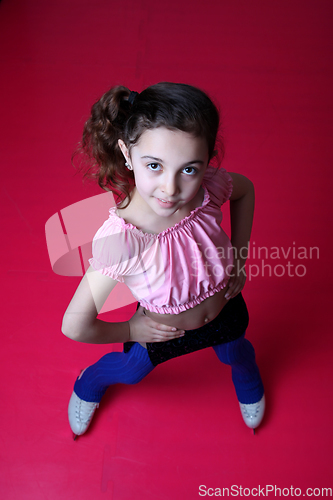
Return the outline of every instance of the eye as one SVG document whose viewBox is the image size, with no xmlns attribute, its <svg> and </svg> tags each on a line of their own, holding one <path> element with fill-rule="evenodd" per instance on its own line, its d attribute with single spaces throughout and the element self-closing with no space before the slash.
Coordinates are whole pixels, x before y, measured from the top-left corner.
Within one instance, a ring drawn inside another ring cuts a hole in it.
<svg viewBox="0 0 333 500">
<path fill-rule="evenodd" d="M 148 169 L 152 171 L 158 171 L 162 168 L 161 167 L 158 163 L 151 163 L 147 165 Z"/>
<path fill-rule="evenodd" d="M 193 175 L 197 173 L 197 169 L 193 167 L 189 166 L 190 167 L 185 167 L 183 171 L 186 175 Z"/>
</svg>

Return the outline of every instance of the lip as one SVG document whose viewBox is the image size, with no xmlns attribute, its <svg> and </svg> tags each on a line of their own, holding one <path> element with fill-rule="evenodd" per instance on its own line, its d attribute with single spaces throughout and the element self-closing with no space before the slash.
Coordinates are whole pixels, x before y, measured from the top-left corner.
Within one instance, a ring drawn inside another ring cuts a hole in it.
<svg viewBox="0 0 333 500">
<path fill-rule="evenodd" d="M 164 208 L 171 208 L 175 206 L 176 204 L 176 202 L 172 202 L 167 200 L 159 199 L 161 198 L 156 198 L 157 201 L 160 206 Z"/>
</svg>

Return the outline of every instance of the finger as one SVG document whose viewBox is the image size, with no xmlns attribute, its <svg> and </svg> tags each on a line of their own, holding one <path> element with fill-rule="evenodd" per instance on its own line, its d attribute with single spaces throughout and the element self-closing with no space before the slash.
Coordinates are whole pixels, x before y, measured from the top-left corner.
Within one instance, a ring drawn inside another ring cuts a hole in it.
<svg viewBox="0 0 333 500">
<path fill-rule="evenodd" d="M 236 281 L 229 283 L 229 285 L 227 291 L 225 295 L 225 297 L 228 301 L 231 298 L 233 298 L 240 292 L 243 287 L 243 286 L 237 279 Z"/>
<path fill-rule="evenodd" d="M 178 330 L 176 331 L 168 332 L 164 332 L 163 335 L 166 338 L 178 338 L 184 336 L 185 332 L 184 330 Z"/>
<path fill-rule="evenodd" d="M 241 290 L 236 289 L 236 291 L 235 289 L 229 297 L 229 300 L 232 299 L 238 295 L 238 294 Z"/>
<path fill-rule="evenodd" d="M 185 331 L 181 330 L 176 331 L 178 332 L 165 332 L 157 331 L 154 335 L 154 341 L 159 342 L 167 341 L 170 340 L 182 337 L 185 335 Z"/>
<path fill-rule="evenodd" d="M 224 296 L 228 301 L 231 297 L 234 290 L 234 286 L 235 286 L 233 282 L 229 282 L 228 285 L 227 290 Z"/>
<path fill-rule="evenodd" d="M 177 338 L 182 336 L 186 333 L 185 332 L 184 330 L 170 331 L 164 331 L 158 330 L 155 335 L 157 335 L 157 336 L 170 339 L 171 338 Z"/>
<path fill-rule="evenodd" d="M 240 293 L 244 286 L 244 284 L 240 282 L 236 284 L 235 285 L 231 293 L 230 294 L 230 298 L 234 298 L 235 297 Z"/>
<path fill-rule="evenodd" d="M 153 321 L 151 325 L 151 327 L 158 331 L 163 332 L 175 332 L 184 331 L 172 326 L 159 323 Z"/>
<path fill-rule="evenodd" d="M 153 342 L 165 342 L 173 340 L 180 338 L 184 336 L 184 334 L 182 334 L 182 335 L 170 337 L 162 336 L 158 336 L 152 339 Z M 150 342 L 151 342 L 151 340 L 149 341 Z"/>
</svg>

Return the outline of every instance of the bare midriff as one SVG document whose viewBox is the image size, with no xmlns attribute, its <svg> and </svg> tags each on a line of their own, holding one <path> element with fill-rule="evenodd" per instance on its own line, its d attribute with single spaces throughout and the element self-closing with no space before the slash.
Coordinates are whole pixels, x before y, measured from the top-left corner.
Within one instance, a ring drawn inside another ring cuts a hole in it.
<svg viewBox="0 0 333 500">
<path fill-rule="evenodd" d="M 159 323 L 178 328 L 181 330 L 190 330 L 199 328 L 216 318 L 227 302 L 224 296 L 227 290 L 227 287 L 211 296 L 206 299 L 198 305 L 191 309 L 182 312 L 178 314 L 161 314 L 149 311 L 144 309 L 146 315 L 155 321 Z M 139 343 L 143 346 L 146 347 L 146 343 Z"/>
</svg>

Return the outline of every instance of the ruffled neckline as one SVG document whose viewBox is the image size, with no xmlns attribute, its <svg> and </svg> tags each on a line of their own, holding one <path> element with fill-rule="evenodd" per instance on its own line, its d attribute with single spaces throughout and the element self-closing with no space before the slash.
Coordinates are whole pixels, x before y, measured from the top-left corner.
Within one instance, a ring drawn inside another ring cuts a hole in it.
<svg viewBox="0 0 333 500">
<path fill-rule="evenodd" d="M 210 197 L 207 189 L 203 181 L 202 186 L 204 190 L 204 198 L 202 204 L 191 211 L 189 215 L 184 218 L 173 226 L 170 227 L 159 233 L 147 233 L 143 231 L 136 226 L 132 224 L 127 222 L 121 217 L 116 213 L 117 206 L 110 208 L 109 213 L 117 219 L 123 228 L 129 229 L 139 236 L 153 238 L 160 238 L 166 235 L 178 230 L 195 217 L 210 201 Z"/>
</svg>

